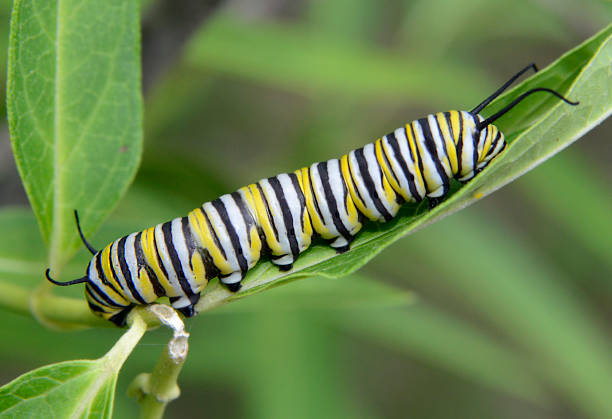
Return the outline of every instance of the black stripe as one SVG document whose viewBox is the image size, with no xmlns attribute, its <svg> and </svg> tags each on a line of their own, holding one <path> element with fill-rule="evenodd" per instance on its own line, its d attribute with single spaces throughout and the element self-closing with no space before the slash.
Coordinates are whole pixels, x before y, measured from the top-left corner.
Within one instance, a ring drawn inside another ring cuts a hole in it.
<svg viewBox="0 0 612 419">
<path fill-rule="evenodd" d="M 271 213 L 269 204 L 266 196 L 259 182 L 256 185 L 263 200 L 269 222 L 270 223 L 274 233 L 276 241 L 279 241 L 279 236 L 277 228 Z"/>
<path fill-rule="evenodd" d="M 188 296 L 194 294 L 186 278 L 179 259 L 177 252 L 173 243 L 172 236 L 172 222 L 170 221 L 163 224 L 161 228 L 164 236 L 164 240 L 168 254 L 170 258 L 172 266 L 174 270 L 178 281 L 184 293 Z"/>
<path fill-rule="evenodd" d="M 123 286 L 122 286 L 114 267 L 112 259 L 113 247 L 115 246 L 115 242 L 114 241 L 111 245 L 108 255 L 108 259 L 110 270 L 111 270 L 111 274 L 116 283 L 118 284 L 121 289 L 121 293 L 120 294 L 125 297 L 126 297 L 126 293 L 127 291 L 123 289 Z"/>
<path fill-rule="evenodd" d="M 304 233 L 304 217 L 303 217 L 305 210 L 306 206 L 305 199 L 303 192 L 299 185 L 298 176 L 294 173 L 292 173 L 287 175 L 289 176 L 299 201 L 300 205 L 300 212 L 299 216 L 300 226 L 302 233 Z"/>
<path fill-rule="evenodd" d="M 460 167 L 460 156 L 457 155 L 457 145 L 454 141 L 455 135 L 455 133 L 452 126 L 451 117 L 451 113 L 449 112 L 444 112 L 444 114 L 450 136 L 453 143 L 455 155 L 458 162 L 457 168 L 459 169 Z M 457 175 L 458 172 L 453 172 L 453 176 Z M 452 164 L 451 166 L 451 172 L 452 170 Z M 450 161 L 449 159 L 449 163 L 450 165 Z"/>
<path fill-rule="evenodd" d="M 243 220 L 246 227 L 246 235 L 248 242 L 249 246 L 252 247 L 252 243 L 251 236 L 250 232 L 251 228 L 255 223 L 240 193 L 238 192 L 234 192 L 230 195 L 237 207 L 238 207 Z"/>
<path fill-rule="evenodd" d="M 120 268 L 127 285 L 131 293 L 136 300 L 142 304 L 146 304 L 147 303 L 137 290 L 133 282 L 130 271 L 125 259 L 125 244 L 128 236 L 123 236 L 118 242 L 116 250 L 117 254 L 117 258 L 119 262 Z"/>
<path fill-rule="evenodd" d="M 285 195 L 279 180 L 278 177 L 272 177 L 267 179 L 274 192 L 282 213 L 285 226 L 287 233 L 287 237 L 293 257 L 296 258 L 299 254 L 299 246 L 296 237 L 291 210 L 286 200 Z"/>
<path fill-rule="evenodd" d="M 108 307 L 108 304 L 103 301 L 94 293 L 91 290 L 87 285 L 85 288 L 85 290 L 86 294 L 92 299 L 96 301 L 99 305 L 104 307 Z M 119 307 L 114 305 L 113 305 L 113 307 Z"/>
<path fill-rule="evenodd" d="M 134 248 L 137 261 L 137 265 L 144 268 L 149 278 L 149 281 L 157 297 L 160 297 L 166 295 L 166 291 L 159 281 L 156 274 L 152 267 L 148 265 L 142 249 L 142 231 L 136 234 L 134 242 Z"/>
<path fill-rule="evenodd" d="M 348 188 L 342 175 L 341 164 L 339 160 L 335 160 L 338 161 L 338 173 L 340 184 L 342 185 L 343 193 L 343 204 L 345 211 L 345 212 L 348 216 L 349 213 L 348 207 L 348 203 L 349 195 Z"/>
<path fill-rule="evenodd" d="M 393 217 L 387 210 L 381 200 L 377 193 L 373 179 L 372 179 L 368 170 L 368 164 L 365 158 L 364 153 L 364 148 L 358 148 L 360 149 L 354 150 L 355 156 L 359 167 L 360 175 L 363 181 L 367 191 L 375 206 L 379 213 L 383 215 L 385 221 L 390 221 Z"/>
<path fill-rule="evenodd" d="M 383 141 L 381 141 L 381 151 L 386 165 L 391 173 L 391 175 L 400 188 L 401 191 L 401 186 L 399 186 L 399 180 L 397 176 L 394 171 L 386 152 Z M 400 206 L 406 201 L 400 193 L 400 191 L 395 190 L 395 189 L 387 177 L 383 172 L 382 176 L 384 176 L 387 180 L 396 194 L 396 201 Z"/>
<path fill-rule="evenodd" d="M 159 247 L 157 243 L 156 231 L 157 229 L 158 228 L 154 227 L 153 232 L 153 245 L 158 264 L 163 274 L 168 282 L 169 283 L 170 283 L 169 276 L 167 271 L 162 260 L 161 256 L 159 252 Z"/>
<path fill-rule="evenodd" d="M 314 191 L 313 183 L 314 181 L 314 177 L 312 176 L 311 169 L 312 166 L 308 168 L 309 184 L 309 185 L 313 199 L 315 209 L 319 217 L 323 222 L 324 224 L 322 211 L 320 209 L 316 195 Z"/>
<path fill-rule="evenodd" d="M 489 150 L 485 156 L 486 157 L 488 157 L 493 151 L 497 146 L 497 144 L 499 141 L 501 137 L 501 131 L 498 130 L 498 132 L 495 138 L 492 142 Z"/>
<path fill-rule="evenodd" d="M 88 306 L 90 309 L 92 311 L 106 314 L 107 312 L 100 306 L 94 304 L 90 301 L 88 301 Z M 103 304 L 102 306 L 104 306 Z"/>
<path fill-rule="evenodd" d="M 426 191 L 425 193 L 427 193 L 426 181 L 424 177 L 424 171 L 423 160 L 420 154 L 420 152 L 417 144 L 418 140 L 413 126 L 414 122 L 413 122 L 409 124 L 411 132 L 412 137 L 415 143 L 415 149 L 417 160 L 416 164 L 418 165 L 421 176 L 421 178 L 425 187 Z M 412 159 L 412 154 L 411 157 Z"/>
<path fill-rule="evenodd" d="M 199 252 L 202 257 L 205 266 L 206 272 L 206 278 L 209 280 L 216 277 L 220 275 L 220 271 L 214 263 L 212 257 L 207 249 L 199 249 Z"/>
<path fill-rule="evenodd" d="M 218 198 L 210 202 L 216 210 L 226 228 L 228 234 L 237 260 L 241 271 L 243 275 L 247 272 L 248 268 L 248 263 L 244 257 L 242 249 L 238 235 L 236 231 L 230 218 L 224 203 Z"/>
<path fill-rule="evenodd" d="M 112 283 L 107 279 L 103 269 L 102 267 L 101 260 L 102 251 L 100 251 L 94 256 L 96 265 L 96 269 L 98 276 L 101 280 L 103 284 L 107 287 L 111 289 L 116 293 L 122 296 L 123 296 L 123 293 L 118 291 Z"/>
<path fill-rule="evenodd" d="M 463 138 L 463 114 L 459 113 L 459 129 L 457 146 L 458 166 L 457 174 L 461 175 L 462 171 L 462 160 Z"/>
<path fill-rule="evenodd" d="M 337 230 L 345 239 L 353 238 L 342 222 L 337 206 L 336 200 L 333 194 L 329 180 L 328 169 L 326 163 L 318 163 L 317 167 L 324 191 L 328 207 L 332 216 L 333 223 Z"/>
<path fill-rule="evenodd" d="M 106 302 L 105 306 L 112 307 L 125 307 L 115 302 L 92 281 L 87 284 L 87 285 Z"/>
<path fill-rule="evenodd" d="M 432 115 L 435 122 L 437 128 L 441 143 L 441 147 L 444 154 L 449 164 L 449 167 L 452 173 L 452 168 L 450 168 L 450 159 L 446 145 L 446 142 L 444 138 L 444 134 L 442 128 L 439 123 L 436 115 Z"/>
<path fill-rule="evenodd" d="M 181 226 L 184 239 L 188 254 L 188 259 L 189 267 L 193 275 L 194 270 L 191 259 L 193 252 L 197 250 L 197 246 L 192 234 L 189 222 L 188 217 L 181 217 Z"/>
<path fill-rule="evenodd" d="M 202 212 L 208 227 L 216 246 L 220 251 L 224 259 L 227 260 L 227 256 L 223 247 L 221 244 L 216 232 L 210 220 L 206 211 L 201 208 L 198 209 Z"/>
<path fill-rule="evenodd" d="M 478 148 L 479 136 L 481 135 L 475 136 L 477 135 L 472 135 L 473 149 L 472 157 L 473 161 L 473 162 L 472 166 L 474 174 L 478 173 L 477 169 L 478 155 Z"/>
<path fill-rule="evenodd" d="M 431 128 L 426 118 L 422 118 L 416 122 L 420 124 L 422 133 L 423 133 L 425 146 L 433 162 L 437 172 L 441 179 L 443 184 L 443 197 L 448 192 L 450 184 L 449 183 L 449 179 L 442 165 L 439 157 L 437 153 L 437 149 L 436 144 L 431 131 Z"/>
<path fill-rule="evenodd" d="M 367 207 L 365 202 L 360 192 L 356 181 L 355 180 L 355 175 L 353 172 L 351 163 L 350 158 L 350 152 L 347 158 L 347 164 L 349 172 L 350 180 L 354 187 L 353 189 L 361 202 L 363 203 L 363 205 Z"/>
<path fill-rule="evenodd" d="M 415 179 L 413 175 L 408 168 L 407 162 L 402 156 L 398 141 L 394 133 L 391 133 L 386 136 L 387 137 L 387 141 L 391 147 L 394 155 L 395 160 L 399 163 L 401 169 L 408 182 L 409 189 L 410 195 L 417 201 L 415 202 L 419 202 L 424 198 L 419 195 L 418 190 L 415 183 Z M 412 154 L 410 146 L 408 142 L 407 133 L 405 127 L 403 127 L 405 137 L 407 143 L 408 155 L 413 165 L 416 164 L 412 158 Z"/>
</svg>

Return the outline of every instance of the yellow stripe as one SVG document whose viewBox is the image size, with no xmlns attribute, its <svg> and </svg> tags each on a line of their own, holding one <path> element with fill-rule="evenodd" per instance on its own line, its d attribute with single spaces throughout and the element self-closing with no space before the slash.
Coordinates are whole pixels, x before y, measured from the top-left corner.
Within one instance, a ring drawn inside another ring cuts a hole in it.
<svg viewBox="0 0 612 419">
<path fill-rule="evenodd" d="M 380 166 L 382 172 L 381 175 L 381 183 L 384 193 L 384 198 L 386 199 L 387 203 L 392 209 L 393 212 L 397 211 L 398 206 L 396 199 L 397 199 L 397 195 L 395 191 L 392 187 L 388 180 L 394 181 L 393 177 L 388 178 L 385 173 L 386 163 L 384 158 L 381 153 L 380 144 L 381 139 L 378 139 L 374 145 L 375 147 L 375 153 L 378 165 Z"/>
<path fill-rule="evenodd" d="M 364 202 L 360 198 L 352 177 L 350 173 L 355 173 L 353 172 L 348 153 L 341 157 L 341 168 L 344 180 L 347 186 L 353 201 L 357 208 L 368 218 L 372 220 L 376 220 L 377 218 L 371 210 L 367 208 Z"/>
<path fill-rule="evenodd" d="M 259 224 L 263 231 L 267 244 L 273 255 L 282 255 L 285 253 L 280 243 L 276 239 L 272 225 L 268 215 L 267 208 L 269 208 L 272 216 L 272 208 L 267 207 L 256 184 L 250 184 L 248 188 L 252 196 L 257 217 Z"/>
<path fill-rule="evenodd" d="M 261 252 L 262 244 L 257 227 L 260 224 L 258 219 L 257 212 L 255 206 L 255 202 L 248 188 L 249 187 L 241 187 L 239 191 L 246 201 L 246 205 L 248 206 L 250 211 L 255 217 L 254 221 L 256 225 L 252 226 L 249 231 L 250 241 L 250 260 L 259 260 Z"/>
<path fill-rule="evenodd" d="M 311 244 L 311 238 L 313 234 L 313 228 L 307 207 L 302 214 L 303 229 L 302 236 L 302 240 L 303 244 L 307 247 Z M 294 174 L 296 175 L 300 189 L 302 193 L 305 198 L 306 206 L 307 204 L 306 191 L 302 177 L 302 172 L 305 168 L 295 170 Z"/>
<path fill-rule="evenodd" d="M 141 247 L 147 263 L 153 270 L 161 286 L 169 297 L 178 296 L 178 295 L 159 265 L 155 245 L 154 233 L 155 227 L 150 227 L 142 232 L 141 239 Z"/>
<path fill-rule="evenodd" d="M 223 256 L 223 254 L 217 246 L 209 229 L 208 224 L 204 216 L 202 208 L 197 208 L 190 212 L 188 216 L 192 229 L 197 235 L 203 247 L 208 250 L 209 254 L 210 254 L 214 264 L 222 274 L 228 274 L 234 272 L 228 261 Z"/>
<path fill-rule="evenodd" d="M 435 115 L 440 127 L 445 144 L 446 151 L 450 160 L 450 164 L 453 175 L 457 174 L 458 168 L 457 154 L 456 147 L 450 132 L 444 113 L 439 113 Z"/>
<path fill-rule="evenodd" d="M 103 249 L 101 256 L 102 267 L 103 271 L 102 273 L 106 278 L 110 282 L 113 284 L 119 293 L 114 292 L 112 288 L 108 286 L 105 287 L 104 291 L 115 301 L 121 305 L 129 305 L 130 301 L 127 299 L 123 293 L 125 293 L 118 280 L 112 273 L 110 262 L 110 251 L 112 243 Z"/>
<path fill-rule="evenodd" d="M 460 115 L 458 111 L 450 111 L 450 115 L 452 131 L 454 136 L 453 135 L 453 139 L 456 146 L 458 142 L 460 135 Z"/>
<path fill-rule="evenodd" d="M 378 139 L 375 143 L 375 148 L 377 160 L 384 173 L 384 178 L 386 178 L 395 192 L 400 194 L 405 200 L 410 200 L 409 196 L 402 189 L 398 182 L 396 180 L 391 167 L 387 163 L 384 141 L 382 139 Z"/>
<path fill-rule="evenodd" d="M 419 155 L 417 149 L 418 145 L 416 143 L 415 139 L 412 134 L 412 129 L 411 124 L 406 124 L 406 134 L 414 162 L 415 178 L 417 182 L 417 189 L 421 195 L 425 195 L 427 193 L 427 189 L 425 187 L 424 176 L 425 175 L 421 173 L 419 165 Z M 423 164 L 424 170 L 427 170 L 427 165 Z"/>
<path fill-rule="evenodd" d="M 310 216 L 309 218 L 311 226 L 314 230 L 324 238 L 329 239 L 334 237 L 326 226 L 316 209 L 314 198 L 312 193 L 310 173 L 308 167 L 304 167 L 297 172 L 301 172 L 301 175 L 297 177 L 301 181 L 300 185 L 304 194 L 307 210 Z"/>
<path fill-rule="evenodd" d="M 145 268 L 141 267 L 138 272 L 138 287 L 140 291 L 140 294 L 147 303 L 150 303 L 154 301 L 158 298 L 154 291 L 151 281 Z"/>
<path fill-rule="evenodd" d="M 206 278 L 206 269 L 202 257 L 196 250 L 191 257 L 191 261 L 192 271 L 194 275 L 195 282 L 198 289 L 193 291 L 197 292 L 205 287 L 208 282 Z"/>
<path fill-rule="evenodd" d="M 489 125 L 487 128 L 487 135 L 485 139 L 485 143 L 484 143 L 482 152 L 479 156 L 479 162 L 483 161 L 491 146 L 492 142 L 495 137 L 497 133 L 497 129 L 494 125 Z"/>
</svg>

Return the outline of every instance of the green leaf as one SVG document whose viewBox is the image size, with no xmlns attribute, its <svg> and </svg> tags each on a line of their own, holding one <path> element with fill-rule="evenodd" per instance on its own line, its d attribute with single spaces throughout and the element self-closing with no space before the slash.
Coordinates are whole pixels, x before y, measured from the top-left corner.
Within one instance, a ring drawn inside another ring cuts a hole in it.
<svg viewBox="0 0 612 419">
<path fill-rule="evenodd" d="M 142 144 L 142 101 L 140 89 L 139 2 L 135 0 L 84 1 L 80 0 L 15 0 L 11 22 L 8 79 L 8 116 L 13 149 L 20 174 L 49 250 L 49 257 L 52 268 L 59 269 L 79 245 L 72 210 L 79 209 L 85 234 L 92 232 L 115 205 L 128 186 L 138 166 Z"/>
<path fill-rule="evenodd" d="M 146 330 L 146 323 L 136 315 L 131 327 L 105 356 L 97 360 L 75 360 L 49 365 L 27 373 L 0 388 L 0 418 L 29 417 L 88 418 L 110 418 L 112 415 L 115 387 L 120 368 Z"/>
<path fill-rule="evenodd" d="M 572 107 L 558 100 L 552 100 L 544 94 L 531 98 L 518 108 L 539 116 L 532 124 L 518 133 L 514 127 L 523 124 L 523 112 L 511 112 L 503 118 L 504 125 L 508 126 L 506 132 L 510 145 L 485 171 L 464 187 L 454 187 L 445 201 L 433 210 L 427 211 L 425 202 L 418 205 L 406 205 L 394 220 L 385 224 L 371 223 L 358 235 L 350 251 L 338 256 L 329 246 L 314 245 L 297 260 L 292 271 L 287 273 L 281 272 L 269 262 L 258 264 L 246 277 L 243 288 L 239 293 L 233 294 L 216 282 L 209 285 L 196 308 L 201 312 L 280 283 L 315 275 L 336 277 L 350 273 L 362 266 L 384 248 L 400 238 L 461 209 L 503 186 L 578 139 L 608 116 L 612 108 L 612 85 L 609 68 L 612 52 L 612 25 L 566 55 L 538 74 L 537 79 L 546 81 L 545 85 L 559 90 L 571 98 L 581 101 L 580 106 Z M 529 79 L 510 93 L 497 101 L 505 103 L 535 82 Z"/>
</svg>

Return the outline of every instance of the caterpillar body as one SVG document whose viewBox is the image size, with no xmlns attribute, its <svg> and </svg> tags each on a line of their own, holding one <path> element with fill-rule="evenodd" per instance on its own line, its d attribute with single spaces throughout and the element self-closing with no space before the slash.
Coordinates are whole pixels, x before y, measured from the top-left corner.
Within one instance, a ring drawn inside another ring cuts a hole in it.
<svg viewBox="0 0 612 419">
<path fill-rule="evenodd" d="M 238 291 L 247 272 L 265 255 L 282 270 L 289 270 L 298 256 L 310 246 L 313 236 L 320 236 L 339 252 L 346 251 L 366 220 L 384 222 L 393 219 L 404 202 L 422 202 L 426 197 L 433 208 L 448 192 L 451 179 L 468 182 L 506 148 L 504 136 L 493 122 L 529 95 L 538 91 L 546 91 L 571 104 L 578 104 L 569 101 L 553 90 L 539 87 L 526 92 L 487 120 L 478 113 L 528 69 L 536 70 L 532 63 L 515 75 L 492 95 L 471 111 L 451 111 L 432 114 L 412 122 L 364 146 L 340 157 L 265 179 L 205 203 L 187 215 L 117 239 L 100 251 L 95 251 L 84 238 L 77 220 L 77 225 L 84 243 L 93 254 L 84 277 L 68 282 L 56 282 L 46 273 L 48 279 L 59 286 L 86 282 L 85 293 L 89 307 L 94 313 L 122 326 L 131 308 L 136 305 L 150 304 L 162 296 L 168 296 L 173 307 L 188 317 L 196 314 L 195 306 L 209 280 L 216 277 L 232 291 Z"/>
</svg>

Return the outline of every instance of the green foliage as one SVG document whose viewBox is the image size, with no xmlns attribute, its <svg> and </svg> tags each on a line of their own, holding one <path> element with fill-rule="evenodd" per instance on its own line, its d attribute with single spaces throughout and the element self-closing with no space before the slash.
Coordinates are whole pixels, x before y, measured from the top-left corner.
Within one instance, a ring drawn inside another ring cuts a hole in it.
<svg viewBox="0 0 612 419">
<path fill-rule="evenodd" d="M 598 142 L 585 143 L 516 181 L 510 188 L 379 253 L 397 239 L 476 201 L 542 162 L 604 120 L 610 110 L 610 26 L 498 100 L 486 111 L 490 114 L 529 87 L 553 87 L 582 104 L 573 108 L 545 95 L 535 95 L 498 121 L 511 143 L 507 151 L 469 185 L 454 188 L 448 200 L 430 213 L 424 204 L 407 206 L 393 223 L 367 225 L 348 254 L 338 256 L 326 246 L 316 245 L 299 259 L 294 272 L 281 274 L 271 263 L 261 263 L 249 274 L 244 292 L 234 296 L 214 281 L 201 301 L 202 311 L 238 300 L 189 320 L 191 354 L 181 374 L 181 400 L 168 408 L 168 417 L 221 417 L 503 417 L 609 416 L 612 366 L 609 331 L 602 327 L 610 300 L 610 204 L 606 193 L 609 175 L 586 152 Z M 371 0 L 328 2 L 316 0 L 272 18 L 253 5 L 243 18 L 238 5 L 209 20 L 192 38 L 180 61 L 157 85 L 147 99 L 147 147 L 137 179 L 109 221 L 89 240 L 98 247 L 121 235 L 184 213 L 195 205 L 252 180 L 345 152 L 422 113 L 450 108 L 470 108 L 511 73 L 533 59 L 541 65 L 612 19 L 610 5 L 596 0 L 552 6 L 523 0 L 512 4 L 479 0 L 391 2 L 384 9 Z M 70 14 L 74 2 L 15 0 L 9 76 L 11 134 L 17 162 L 34 210 L 0 208 L 0 301 L 3 338 L 0 347 L 3 377 L 6 381 L 40 364 L 52 364 L 25 374 L 0 389 L 0 410 L 6 416 L 39 416 L 48 401 L 58 417 L 80 405 L 92 417 L 108 417 L 115 402 L 114 417 L 135 417 L 135 407 L 121 395 L 133 377 L 152 368 L 168 336 L 149 332 L 123 367 L 123 380 L 116 381 L 119 368 L 134 346 L 117 345 L 100 360 L 56 362 L 63 359 L 94 358 L 121 332 L 90 314 L 79 286 L 53 290 L 58 296 L 37 292 L 46 265 L 62 270 L 61 280 L 81 276 L 89 256 L 84 250 L 68 261 L 77 241 L 71 211 L 78 207 L 88 236 L 120 198 L 138 164 L 142 125 L 139 78 L 138 6 L 130 2 L 92 2 Z M 50 145 L 55 140 L 66 155 L 57 176 Z M 49 331 L 43 325 L 92 329 L 70 334 Z M 54 60 L 71 71 L 58 73 L 64 84 L 56 84 Z M 100 82 L 105 76 L 117 88 L 103 95 Z M 159 3 L 142 0 L 143 17 Z M 129 141 L 135 145 L 118 157 L 112 153 Z M 369 261 L 363 272 L 345 279 L 331 279 L 351 273 Z M 50 256 L 38 232 L 37 220 L 51 249 Z M 19 89 L 41 100 L 31 106 Z M 65 136 L 54 138 L 56 117 Z M 96 129 L 84 130 L 89 114 Z M 63 42 L 55 44 L 58 20 Z M 49 185 L 60 185 L 61 201 Z M 86 157 L 72 160 L 71 148 Z M 8 33 L 7 23 L 0 21 L 0 33 Z M 62 215 L 42 211 L 57 206 Z M 34 54 L 19 54 L 22 44 Z M 7 73 L 0 60 L 0 77 Z M 107 169 L 120 163 L 122 171 Z"/>
<path fill-rule="evenodd" d="M 72 214 L 74 209 L 79 209 L 85 233 L 93 232 L 114 206 L 133 178 L 140 159 L 142 135 L 142 104 L 140 90 L 139 24 L 138 1 L 27 1 L 17 0 L 14 4 L 11 24 L 8 87 L 8 113 L 13 149 L 23 182 L 49 250 L 49 262 L 52 268 L 59 270 L 79 245 Z"/>
<path fill-rule="evenodd" d="M 140 319 L 136 319 L 128 331 L 104 357 L 94 361 L 84 360 L 69 361 L 46 366 L 27 373 L 0 388 L 0 418 L 27 417 L 96 418 L 111 418 L 112 414 L 116 382 L 121 367 L 146 330 L 146 324 Z"/>
</svg>

